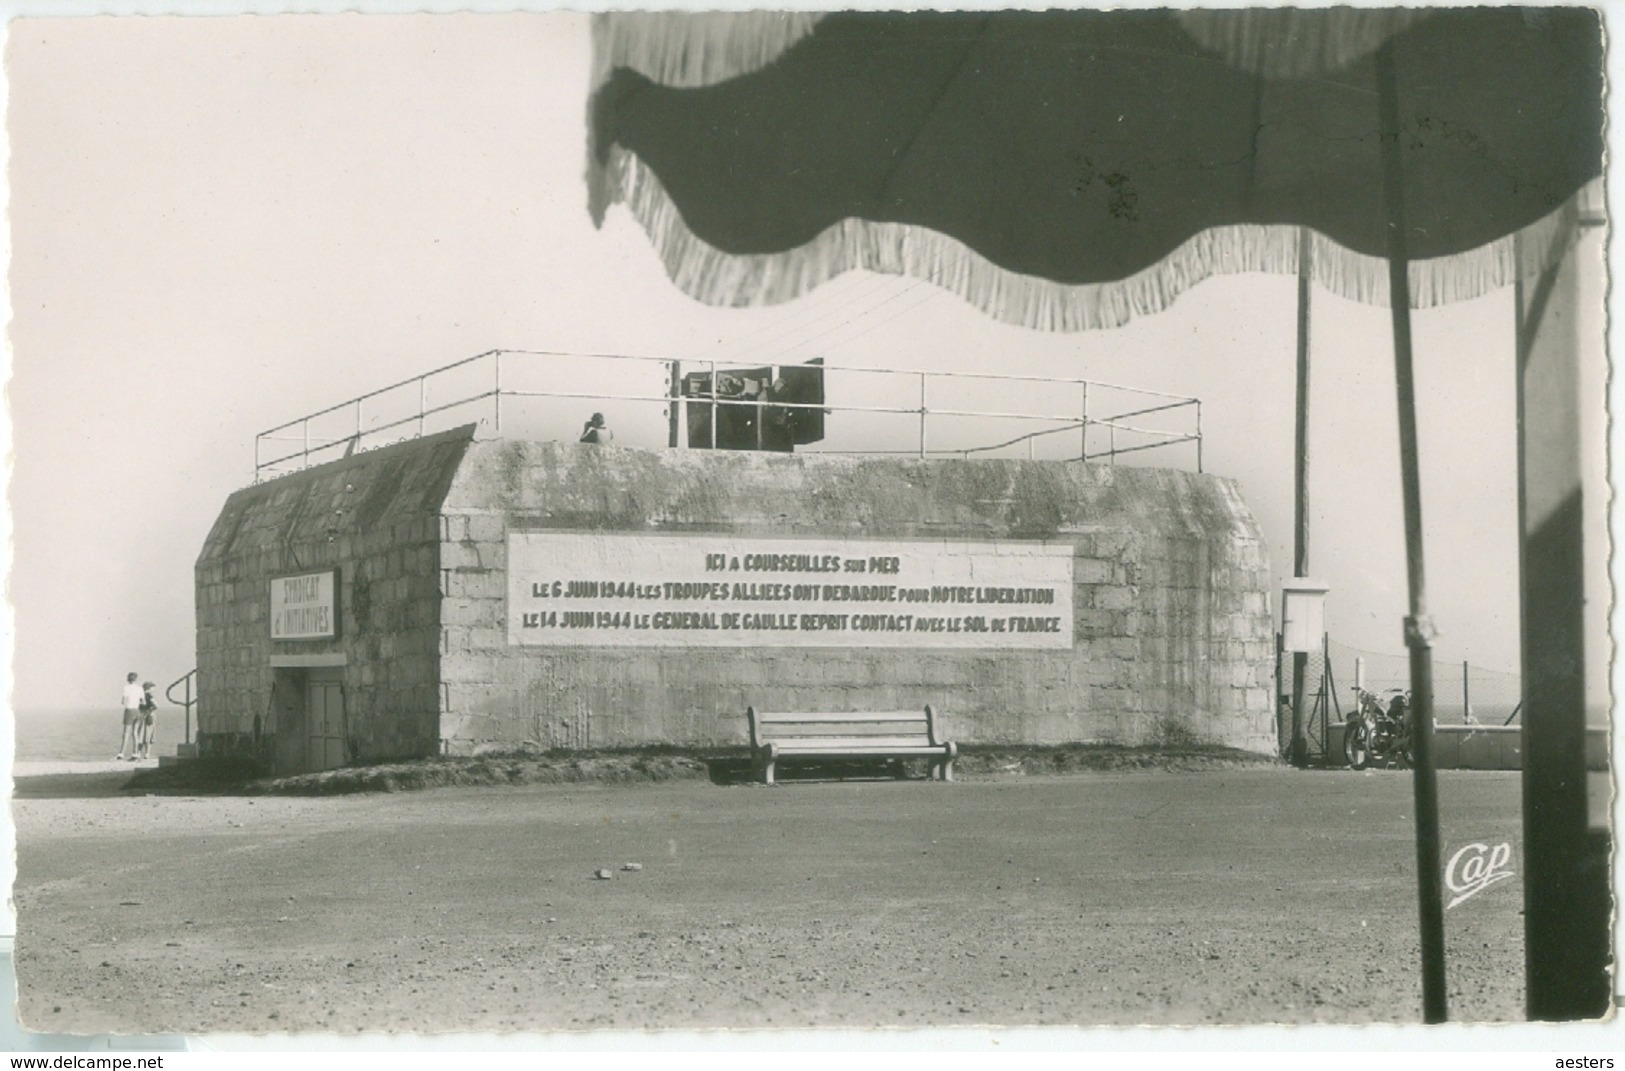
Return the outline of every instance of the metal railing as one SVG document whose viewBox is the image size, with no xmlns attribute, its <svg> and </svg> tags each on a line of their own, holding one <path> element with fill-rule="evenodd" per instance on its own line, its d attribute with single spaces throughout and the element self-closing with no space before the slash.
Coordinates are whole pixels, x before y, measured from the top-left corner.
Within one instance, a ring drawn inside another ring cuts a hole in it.
<svg viewBox="0 0 1625 1071">
<path fill-rule="evenodd" d="M 170 703 L 184 708 L 185 720 L 184 743 L 188 744 L 192 743 L 192 709 L 197 701 L 195 684 L 199 670 L 195 668 L 167 686 L 165 694 Z M 177 698 L 175 692 L 177 688 L 183 689 L 182 697 Z"/>
<path fill-rule="evenodd" d="M 708 409 L 713 437 L 722 409 L 743 406 L 764 410 L 816 409 L 852 418 L 843 424 L 841 449 L 822 443 L 802 452 L 968 458 L 1014 452 L 1033 458 L 1116 462 L 1120 456 L 1192 443 L 1197 471 L 1202 471 L 1202 421 L 1200 399 L 1082 379 L 973 372 L 903 371 L 823 364 L 823 401 L 799 402 L 679 394 L 682 371 L 708 373 L 710 385 L 747 367 L 745 362 L 522 350 L 491 350 L 385 386 L 268 429 L 255 437 L 255 481 L 462 423 L 477 422 L 491 437 L 524 437 L 526 430 L 515 414 L 526 405 L 543 406 L 547 437 L 560 438 L 558 428 L 574 429 L 560 403 L 624 403 L 627 408 L 661 406 L 661 418 L 636 425 L 649 446 L 686 447 L 682 426 L 696 405 Z M 618 419 L 620 442 L 639 443 Z M 990 404 L 1001 396 L 1010 400 L 1005 406 Z"/>
</svg>

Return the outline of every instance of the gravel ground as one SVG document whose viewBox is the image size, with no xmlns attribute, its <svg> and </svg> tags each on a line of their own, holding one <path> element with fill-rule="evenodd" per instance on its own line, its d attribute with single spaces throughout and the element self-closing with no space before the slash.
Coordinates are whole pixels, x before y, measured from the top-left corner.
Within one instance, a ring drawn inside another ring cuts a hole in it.
<svg viewBox="0 0 1625 1071">
<path fill-rule="evenodd" d="M 16 967 L 22 1024 L 57 1033 L 333 1033 L 736 1027 L 1206 1024 L 1419 1022 L 1420 1010 L 1410 779 L 1401 773 L 1262 769 L 1112 772 L 960 782 L 849 782 L 723 787 L 700 781 L 621 785 L 546 784 L 332 797 L 127 795 L 118 770 L 36 773 L 19 779 Z M 1521 881 L 1495 885 L 1446 914 L 1451 1018 L 1468 1022 L 1522 1019 Z M 1444 850 L 1472 841 L 1513 842 L 1516 869 L 1520 814 L 1517 774 L 1441 772 Z"/>
</svg>

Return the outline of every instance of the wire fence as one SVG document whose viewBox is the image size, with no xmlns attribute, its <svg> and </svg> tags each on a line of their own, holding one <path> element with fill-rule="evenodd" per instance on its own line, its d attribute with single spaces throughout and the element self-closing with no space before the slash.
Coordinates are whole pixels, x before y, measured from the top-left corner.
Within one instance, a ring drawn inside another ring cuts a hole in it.
<svg viewBox="0 0 1625 1071">
<path fill-rule="evenodd" d="M 1435 659 L 1433 663 L 1433 700 L 1435 721 L 1439 724 L 1469 724 L 1500 725 L 1517 723 L 1521 712 L 1522 679 L 1520 674 L 1473 665 L 1466 661 L 1447 661 Z M 1392 689 L 1408 690 L 1410 686 L 1409 656 L 1365 651 L 1329 641 L 1328 646 L 1336 680 L 1342 688 L 1342 697 L 1346 705 L 1362 675 L 1365 689 L 1379 694 Z"/>
<path fill-rule="evenodd" d="M 1361 650 L 1327 639 L 1318 650 L 1308 654 L 1303 674 L 1303 721 L 1308 744 L 1307 755 L 1310 762 L 1342 764 L 1343 723 L 1357 706 L 1357 687 L 1379 695 L 1410 688 L 1409 655 Z M 1439 725 L 1476 724 L 1490 726 L 1518 724 L 1521 713 L 1522 680 L 1519 674 L 1474 665 L 1465 661 L 1433 660 L 1434 720 Z M 1279 663 L 1277 735 L 1280 755 L 1290 753 L 1293 726 L 1294 660 L 1292 653 L 1284 653 Z"/>
<path fill-rule="evenodd" d="M 1342 714 L 1336 711 L 1337 699 L 1335 681 L 1328 671 L 1325 643 L 1320 649 L 1307 653 L 1302 670 L 1302 718 L 1307 744 L 1306 758 L 1311 762 L 1324 763 L 1340 755 Z M 1296 662 L 1293 653 L 1287 652 L 1279 656 L 1278 671 L 1277 732 L 1278 754 L 1284 757 L 1291 756 L 1294 724 L 1294 677 Z"/>
</svg>

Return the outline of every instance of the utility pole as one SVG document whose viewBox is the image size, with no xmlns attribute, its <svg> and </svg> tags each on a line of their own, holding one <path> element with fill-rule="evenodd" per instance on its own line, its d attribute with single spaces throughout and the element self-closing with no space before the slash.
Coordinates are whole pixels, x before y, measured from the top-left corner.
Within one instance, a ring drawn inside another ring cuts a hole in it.
<svg viewBox="0 0 1625 1071">
<path fill-rule="evenodd" d="M 1297 373 L 1296 401 L 1294 527 L 1294 578 L 1306 578 L 1309 570 L 1309 517 L 1308 494 L 1309 464 L 1308 438 L 1309 414 L 1310 287 L 1312 272 L 1312 248 L 1311 231 L 1307 228 L 1299 228 L 1298 260 Z M 1297 651 L 1293 654 L 1292 721 L 1290 757 L 1293 764 L 1300 767 L 1307 763 L 1308 745 L 1303 705 L 1308 659 L 1308 651 Z"/>
</svg>

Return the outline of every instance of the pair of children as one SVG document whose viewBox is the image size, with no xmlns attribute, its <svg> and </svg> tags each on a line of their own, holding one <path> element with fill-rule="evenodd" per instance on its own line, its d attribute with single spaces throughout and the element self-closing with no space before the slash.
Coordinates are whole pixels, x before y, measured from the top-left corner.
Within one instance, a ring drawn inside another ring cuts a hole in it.
<svg viewBox="0 0 1625 1071">
<path fill-rule="evenodd" d="M 152 691 L 156 685 L 152 682 L 143 682 L 138 692 L 135 686 L 136 674 L 130 673 L 123 694 L 123 735 L 120 752 L 115 756 L 116 760 L 138 761 L 149 758 L 155 735 L 155 713 L 157 705 Z"/>
</svg>

